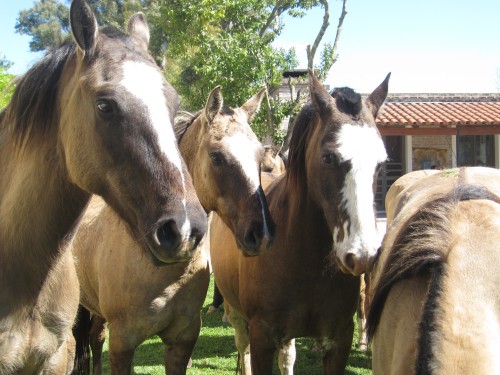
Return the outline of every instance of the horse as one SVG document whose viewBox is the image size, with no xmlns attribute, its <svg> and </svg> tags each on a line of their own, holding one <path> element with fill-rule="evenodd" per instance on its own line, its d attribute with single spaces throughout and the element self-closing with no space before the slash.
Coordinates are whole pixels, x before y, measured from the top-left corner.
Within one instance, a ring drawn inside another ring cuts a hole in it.
<svg viewBox="0 0 500 375">
<path fill-rule="evenodd" d="M 92 193 L 99 194 L 123 219 L 130 233 L 143 244 L 148 256 L 159 261 L 166 259 L 186 259 L 192 255 L 207 230 L 206 215 L 196 195 L 191 179 L 181 158 L 172 128 L 167 126 L 172 120 L 179 101 L 175 90 L 166 83 L 147 50 L 148 33 L 141 13 L 133 16 L 128 24 L 129 36 L 109 27 L 99 29 L 94 14 L 84 0 L 73 0 L 70 9 L 70 21 L 73 40 L 51 50 L 18 80 L 11 102 L 0 114 L 0 374 L 65 374 L 70 372 L 73 364 L 74 342 L 71 330 L 78 306 L 79 288 L 72 256 L 65 249 Z"/>
<path fill-rule="evenodd" d="M 500 276 L 494 271 L 495 264 L 499 265 L 498 246 L 500 239 L 500 170 L 483 167 L 464 167 L 406 179 L 408 185 L 392 207 L 391 214 L 394 218 L 388 230 L 372 274 L 372 301 L 367 320 L 367 330 L 372 343 L 373 374 L 497 374 L 500 363 L 497 352 L 500 334 L 498 329 L 500 297 L 498 290 Z"/>
<path fill-rule="evenodd" d="M 284 173 L 285 169 L 285 163 L 283 154 L 281 152 L 277 152 L 272 146 L 266 145 L 264 148 L 264 155 L 262 159 L 261 166 L 261 172 L 266 172 L 276 174 L 280 174 Z M 221 306 L 223 306 L 224 299 L 223 298 L 216 283 L 214 283 L 213 294 L 212 302 L 207 311 L 207 315 L 208 314 L 218 311 Z M 227 323 L 227 318 L 225 314 L 222 319 L 224 323 Z"/>
<path fill-rule="evenodd" d="M 412 184 L 409 182 L 423 177 L 434 174 L 439 172 L 439 170 L 431 169 L 412 171 L 404 175 L 395 181 L 387 192 L 385 200 L 386 214 L 386 226 L 389 226 L 393 219 L 394 209 L 393 205 L 397 203 L 407 187 Z M 369 347 L 368 342 L 368 336 L 366 330 L 366 316 L 369 309 L 371 298 L 369 291 L 370 291 L 370 276 L 369 272 L 366 272 L 361 280 L 361 288 L 357 314 L 358 326 L 358 348 L 363 351 L 368 351 Z"/>
<path fill-rule="evenodd" d="M 264 155 L 261 167 L 261 172 L 267 172 L 276 174 L 280 174 L 284 173 L 285 169 L 285 164 L 281 152 L 277 151 L 271 145 L 265 145 L 264 148 Z"/>
<path fill-rule="evenodd" d="M 263 174 L 262 180 L 271 214 L 276 223 L 276 234 L 271 251 L 254 258 L 245 257 L 238 250 L 230 231 L 215 216 L 210 227 L 212 264 L 216 281 L 223 296 L 229 320 L 235 329 L 235 341 L 240 357 L 244 374 L 272 375 L 274 352 L 279 349 L 278 362 L 282 374 L 292 374 L 295 357 L 294 337 L 314 337 L 321 344 L 324 372 L 338 375 L 344 371 L 352 342 L 354 326 L 353 318 L 359 293 L 359 275 L 367 270 L 381 243 L 376 228 L 373 187 L 378 169 L 387 157 L 384 145 L 374 121 L 387 95 L 389 75 L 365 100 L 350 88 L 338 88 L 330 94 L 309 70 L 310 102 L 301 109 L 295 124 L 290 145 L 286 173 L 281 175 Z"/>
<path fill-rule="evenodd" d="M 106 321 L 109 328 L 109 355 L 112 374 L 127 374 L 131 372 L 134 350 L 147 338 L 158 335 L 165 345 L 164 365 L 168 374 L 184 374 L 201 328 L 200 311 L 208 289 L 210 272 L 206 253 L 203 248 L 207 241 L 201 242 L 195 256 L 189 261 L 155 267 L 144 254 L 140 243 L 130 236 L 120 218 L 99 198 L 92 202 L 84 216 L 75 236 L 72 247 L 77 263 L 77 271 L 81 286 L 81 304 L 92 313 L 90 340 L 93 357 L 94 374 L 102 374 L 101 354 L 105 336 Z M 262 89 L 239 108 L 224 107 L 221 87 L 216 87 L 210 94 L 203 110 L 196 113 L 179 112 L 175 120 L 175 128 L 179 141 L 179 149 L 193 178 L 194 187 L 206 212 L 213 211 L 239 234 L 241 247 L 252 256 L 268 250 L 274 231 L 264 196 L 260 196 L 259 166 L 264 151 L 249 125 L 266 91 Z"/>
</svg>

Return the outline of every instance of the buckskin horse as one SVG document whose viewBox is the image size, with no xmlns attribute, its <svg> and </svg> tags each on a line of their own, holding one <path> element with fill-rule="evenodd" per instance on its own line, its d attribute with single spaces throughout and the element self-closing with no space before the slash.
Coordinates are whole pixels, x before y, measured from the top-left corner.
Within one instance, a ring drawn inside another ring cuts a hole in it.
<svg viewBox="0 0 500 375">
<path fill-rule="evenodd" d="M 92 11 L 83 0 L 73 0 L 70 10 L 71 31 L 75 40 L 50 51 L 18 81 L 11 102 L 0 114 L 0 374 L 66 374 L 72 370 L 74 343 L 71 330 L 78 306 L 79 288 L 71 253 L 64 250 L 92 193 L 100 194 L 126 223 L 130 232 L 141 243 L 149 256 L 160 261 L 166 257 L 184 259 L 192 255 L 207 229 L 206 215 L 196 196 L 190 177 L 180 156 L 172 128 L 166 125 L 172 121 L 178 104 L 177 93 L 166 83 L 147 50 L 148 33 L 141 13 L 132 17 L 128 24 L 129 36 L 111 28 L 99 29 Z"/>
<path fill-rule="evenodd" d="M 392 223 L 388 228 L 381 252 L 372 273 L 372 300 L 367 321 L 367 330 L 372 342 L 373 374 L 497 374 L 500 364 L 498 354 L 500 310 L 499 277 L 496 267 L 500 262 L 498 247 L 500 240 L 500 173 L 497 169 L 481 167 L 469 167 L 442 171 L 431 175 L 418 174 L 419 180 L 412 173 L 402 177 L 408 184 L 391 206 Z"/>
<path fill-rule="evenodd" d="M 192 260 L 156 267 L 145 257 L 140 245 L 128 234 L 125 226 L 111 209 L 98 200 L 93 202 L 85 214 L 73 240 L 73 252 L 77 259 L 77 269 L 82 291 L 81 304 L 93 313 L 91 330 L 82 334 L 91 335 L 94 374 L 102 374 L 101 354 L 105 336 L 105 321 L 109 324 L 109 355 L 112 374 L 131 374 L 134 351 L 147 338 L 158 335 L 165 345 L 164 365 L 168 374 L 184 374 L 201 328 L 200 312 L 209 284 L 209 267 L 206 253 L 202 247 L 206 243 L 202 242 Z M 179 148 L 191 175 L 201 203 L 207 212 L 214 211 L 240 236 L 243 249 L 253 256 L 266 250 L 272 241 L 273 225 L 264 196 L 258 197 L 260 186 L 259 165 L 263 155 L 262 146 L 248 124 L 258 109 L 265 92 L 261 90 L 239 108 L 229 108 L 224 105 L 221 89 L 217 87 L 210 94 L 204 109 L 194 114 L 182 112 L 175 119 L 175 129 L 179 139 Z"/>
<path fill-rule="evenodd" d="M 310 71 L 309 75 L 311 102 L 303 107 L 297 118 L 290 145 L 286 173 L 279 176 L 267 175 L 262 179 L 271 214 L 276 223 L 276 233 L 273 246 L 269 252 L 253 258 L 244 257 L 238 250 L 232 234 L 219 220 L 213 219 L 210 229 L 212 263 L 216 282 L 224 298 L 229 320 L 235 329 L 235 342 L 242 361 L 243 374 L 271 375 L 275 350 L 279 349 L 278 361 L 282 374 L 292 374 L 295 357 L 294 337 L 312 337 L 317 339 L 323 351 L 323 367 L 326 374 L 340 374 L 344 371 L 352 342 L 354 325 L 353 319 L 359 294 L 359 275 L 367 270 L 380 245 L 375 219 L 373 187 L 378 168 L 387 158 L 384 145 L 375 124 L 375 118 L 387 95 L 389 76 L 364 100 L 350 88 L 338 88 L 330 95 Z"/>
</svg>

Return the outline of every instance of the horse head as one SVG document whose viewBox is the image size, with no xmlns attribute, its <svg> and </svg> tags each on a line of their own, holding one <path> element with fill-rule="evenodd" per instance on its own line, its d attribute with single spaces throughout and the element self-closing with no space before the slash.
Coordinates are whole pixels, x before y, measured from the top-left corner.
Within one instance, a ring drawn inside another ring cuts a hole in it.
<svg viewBox="0 0 500 375">
<path fill-rule="evenodd" d="M 260 165 L 263 155 L 263 148 L 251 128 L 249 123 L 259 108 L 261 101 L 265 94 L 265 89 L 260 90 L 239 108 L 230 108 L 224 105 L 224 101 L 220 86 L 211 91 L 204 108 L 198 115 L 198 139 L 195 144 L 187 142 L 184 135 L 181 141 L 181 148 L 197 148 L 196 155 L 188 163 L 200 201 L 206 209 L 216 211 L 223 221 L 234 233 L 240 250 L 247 256 L 257 255 L 267 250 L 273 240 L 275 225 L 269 213 L 265 196 L 260 183 Z M 183 151 L 183 156 L 189 153 Z"/>
<path fill-rule="evenodd" d="M 312 198 L 322 210 L 333 237 L 333 251 L 343 272 L 358 275 L 368 270 L 380 245 L 380 239 L 377 232 L 374 205 L 374 193 L 377 175 L 380 167 L 387 157 L 384 145 L 375 123 L 375 118 L 387 95 L 389 75 L 365 100 L 350 88 L 337 88 L 330 95 L 310 71 L 310 88 L 312 107 L 317 114 L 315 126 L 310 135 L 310 146 L 306 152 L 307 185 Z"/>
<path fill-rule="evenodd" d="M 179 152 L 172 126 L 179 99 L 173 87 L 168 83 L 148 52 L 149 30 L 143 15 L 138 13 L 131 17 L 127 25 L 128 34 L 110 27 L 99 28 L 91 8 L 82 0 L 74 0 L 71 5 L 70 14 L 71 31 L 76 44 L 75 56 L 64 68 L 61 79 L 65 84 L 60 93 L 61 113 L 59 145 L 64 158 L 70 181 L 86 192 L 99 194 L 125 220 L 132 234 L 149 252 L 154 262 L 160 264 L 188 260 L 207 230 L 206 215 L 198 200 L 189 174 Z"/>
</svg>

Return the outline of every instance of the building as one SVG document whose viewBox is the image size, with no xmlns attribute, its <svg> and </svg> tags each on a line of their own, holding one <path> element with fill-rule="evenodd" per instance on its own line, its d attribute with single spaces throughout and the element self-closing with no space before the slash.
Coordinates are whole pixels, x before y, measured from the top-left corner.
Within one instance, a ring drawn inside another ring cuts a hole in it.
<svg viewBox="0 0 500 375">
<path fill-rule="evenodd" d="M 377 195 L 377 210 L 383 211 L 383 204 L 387 190 L 396 179 L 407 172 L 422 169 L 441 169 L 462 166 L 486 166 L 500 168 L 500 94 L 389 94 L 384 107 L 377 120 L 377 125 L 385 143 L 389 158 L 383 170 L 380 174 Z"/>
<path fill-rule="evenodd" d="M 377 211 L 383 213 L 386 192 L 394 181 L 405 173 L 422 169 L 442 169 L 463 166 L 486 166 L 500 168 L 500 94 L 394 94 L 390 93 L 376 121 L 388 154 L 388 160 L 379 175 L 376 197 Z M 281 85 L 270 91 L 271 95 L 281 100 L 289 100 L 296 97 L 297 91 L 308 92 L 307 69 L 284 71 Z M 286 118 L 281 126 L 285 128 L 289 125 Z"/>
</svg>

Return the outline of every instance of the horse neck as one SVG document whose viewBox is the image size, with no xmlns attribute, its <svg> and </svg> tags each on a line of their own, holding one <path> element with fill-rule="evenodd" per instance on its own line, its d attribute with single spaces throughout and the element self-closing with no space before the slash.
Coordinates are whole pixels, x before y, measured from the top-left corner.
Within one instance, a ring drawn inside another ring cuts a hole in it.
<svg viewBox="0 0 500 375">
<path fill-rule="evenodd" d="M 314 253 L 322 257 L 327 256 L 331 251 L 332 241 L 332 237 L 322 211 L 315 202 L 311 200 L 306 188 L 300 189 L 292 189 L 290 184 L 287 181 L 286 173 L 281 175 L 266 193 L 266 197 L 270 208 L 271 216 L 275 219 L 278 231 L 282 230 L 287 232 L 291 243 L 296 244 L 295 248 L 300 252 L 310 246 L 317 246 L 318 250 Z M 296 255 L 302 257 L 301 253 Z"/>
<path fill-rule="evenodd" d="M 436 373 L 484 374 L 497 372 L 500 362 L 496 352 L 500 339 L 499 309 L 500 297 L 498 290 L 500 278 L 492 263 L 498 256 L 498 243 L 500 239 L 500 230 L 498 222 L 500 210 L 497 206 L 492 212 L 486 206 L 473 208 L 473 213 L 466 208 L 476 203 L 470 201 L 460 203 L 457 213 L 460 218 L 451 223 L 451 236 L 448 241 L 452 246 L 446 258 L 445 267 L 441 277 L 440 285 L 434 301 L 427 301 L 427 305 L 437 304 L 437 311 L 433 313 L 435 324 L 429 328 L 439 333 L 427 332 L 430 337 L 428 341 L 432 344 L 432 355 L 439 363 L 431 367 L 439 369 Z M 487 202 L 489 206 L 499 205 L 492 202 Z"/>
<path fill-rule="evenodd" d="M 56 259 L 64 253 L 64 242 L 75 226 L 90 196 L 69 182 L 60 153 L 56 153 L 57 145 L 55 141 L 48 143 L 27 144 L 23 151 L 19 152 L 5 144 L 0 150 L 0 161 L 2 177 L 0 189 L 0 228 L 1 278 L 0 285 L 9 285 L 8 289 L 0 290 L 0 304 L 8 303 L 9 299 L 21 302 L 25 296 L 28 300 L 36 297 Z"/>
</svg>

